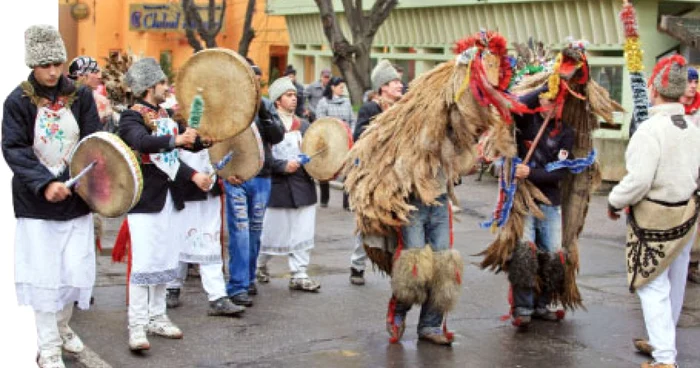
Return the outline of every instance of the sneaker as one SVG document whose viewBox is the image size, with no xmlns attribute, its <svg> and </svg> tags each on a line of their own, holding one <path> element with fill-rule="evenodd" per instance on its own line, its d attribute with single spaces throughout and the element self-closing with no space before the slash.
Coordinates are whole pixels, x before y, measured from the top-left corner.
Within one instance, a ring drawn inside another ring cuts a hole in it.
<svg viewBox="0 0 700 368">
<path fill-rule="evenodd" d="M 678 365 L 674 363 L 673 364 L 669 364 L 661 363 L 653 361 L 649 361 L 649 362 L 642 363 L 641 368 L 678 368 Z"/>
<path fill-rule="evenodd" d="M 454 340 L 453 336 L 447 336 L 441 332 L 439 333 L 433 333 L 419 334 L 419 340 L 426 341 L 437 345 L 441 345 L 450 346 Z"/>
<path fill-rule="evenodd" d="M 50 350 L 44 350 L 40 351 L 39 356 L 37 363 L 40 368 L 65 368 L 65 365 L 62 359 L 61 350 L 59 349 L 52 349 Z"/>
<path fill-rule="evenodd" d="M 248 307 L 252 307 L 253 305 L 253 301 L 250 297 L 247 292 L 243 292 L 230 297 L 229 297 L 231 302 L 236 305 L 241 306 Z"/>
<path fill-rule="evenodd" d="M 398 343 L 400 340 L 405 330 L 405 316 L 401 315 L 394 315 L 393 320 L 389 320 L 392 318 L 388 316 L 386 327 L 388 332 L 390 336 L 390 343 Z"/>
<path fill-rule="evenodd" d="M 150 321 L 147 326 L 148 333 L 168 338 L 175 339 L 181 339 L 183 335 L 182 331 L 173 323 L 169 319 L 164 313 L 163 315 L 152 317 Z"/>
<path fill-rule="evenodd" d="M 228 297 L 222 297 L 218 299 L 209 303 L 209 309 L 207 313 L 210 316 L 237 316 L 241 314 L 245 311 L 245 307 L 234 304 Z"/>
<path fill-rule="evenodd" d="M 350 280 L 351 284 L 356 285 L 364 285 L 365 283 L 364 274 L 364 270 L 356 270 L 355 268 L 351 267 L 351 271 Z"/>
<path fill-rule="evenodd" d="M 166 307 L 169 308 L 175 308 L 179 306 L 180 304 L 180 298 L 179 300 L 180 293 L 180 289 L 167 289 L 166 300 Z"/>
<path fill-rule="evenodd" d="M 77 354 L 83 351 L 85 347 L 83 343 L 79 337 L 74 332 L 70 327 L 66 326 L 66 328 L 60 330 L 60 336 L 63 343 L 62 348 L 68 352 Z"/>
<path fill-rule="evenodd" d="M 256 271 L 256 278 L 258 282 L 265 283 L 269 283 L 270 281 L 270 276 L 266 267 L 262 266 L 264 267 L 258 267 Z"/>
<path fill-rule="evenodd" d="M 255 283 L 251 283 L 248 289 L 248 294 L 251 295 L 256 295 L 258 294 L 258 290 L 256 285 Z"/>
<path fill-rule="evenodd" d="M 552 311 L 546 308 L 536 308 L 531 317 L 533 319 L 541 320 L 546 321 L 557 322 L 563 318 L 563 310 Z"/>
<path fill-rule="evenodd" d="M 130 350 L 135 351 L 150 350 L 150 344 L 147 338 L 146 333 L 146 326 L 138 325 L 133 327 L 129 327 L 129 346 Z"/>
<path fill-rule="evenodd" d="M 633 344 L 634 346 L 638 351 L 640 353 L 648 356 L 651 357 L 654 349 L 649 343 L 648 340 L 638 338 L 633 340 Z"/>
<path fill-rule="evenodd" d="M 511 322 L 513 326 L 523 328 L 527 327 L 531 322 L 531 316 L 527 315 L 524 315 L 520 316 L 513 316 L 513 318 Z"/>
<path fill-rule="evenodd" d="M 289 284 L 289 288 L 292 290 L 298 290 L 305 291 L 314 292 L 318 291 L 321 287 L 320 283 L 316 281 L 309 278 L 291 278 Z"/>
</svg>

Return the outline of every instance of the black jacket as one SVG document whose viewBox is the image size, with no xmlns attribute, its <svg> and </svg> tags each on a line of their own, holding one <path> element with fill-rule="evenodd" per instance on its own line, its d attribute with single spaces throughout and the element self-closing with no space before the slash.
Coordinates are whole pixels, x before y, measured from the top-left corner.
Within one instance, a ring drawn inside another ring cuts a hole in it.
<svg viewBox="0 0 700 368">
<path fill-rule="evenodd" d="M 356 142 L 374 117 L 382 112 L 382 110 L 378 103 L 372 101 L 368 101 L 362 105 L 358 113 L 358 116 L 353 134 L 353 141 Z"/>
<path fill-rule="evenodd" d="M 12 184 L 14 213 L 17 218 L 29 218 L 49 220 L 69 220 L 88 214 L 90 210 L 86 203 L 75 193 L 63 201 L 56 203 L 47 202 L 43 193 L 50 182 L 57 181 L 65 181 L 69 179 L 69 172 L 67 168 L 59 177 L 55 177 L 39 160 L 33 150 L 35 124 L 38 108 L 24 93 L 21 85 L 13 90 L 4 102 L 2 126 L 2 151 L 5 159 L 13 173 Z M 63 76 L 55 88 L 49 88 L 38 86 L 31 73 L 29 80 L 37 95 L 49 98 L 55 102 L 56 94 L 67 97 L 75 92 L 75 99 L 69 107 L 79 126 L 81 139 L 88 135 L 100 130 L 101 126 L 91 89 L 84 87 L 76 88 L 73 83 Z"/>
<path fill-rule="evenodd" d="M 265 162 L 263 167 L 257 176 L 266 178 L 271 176 L 272 172 L 272 164 L 273 158 L 271 152 L 271 146 L 280 142 L 284 139 L 285 129 L 273 104 L 269 99 L 263 97 L 259 110 L 265 109 L 265 111 L 260 111 L 254 120 L 262 140 L 265 154 Z"/>
<path fill-rule="evenodd" d="M 555 122 L 554 116 L 546 128 L 544 133 L 537 145 L 530 160 L 530 172 L 528 179 L 555 205 L 561 205 L 561 195 L 559 185 L 560 181 L 566 177 L 568 171 L 564 169 L 547 172 L 544 167 L 549 163 L 563 159 L 573 159 L 571 151 L 573 146 L 575 133 L 573 129 L 563 122 Z M 545 119 L 538 112 L 536 114 L 526 114 L 522 116 L 514 115 L 517 128 L 516 137 L 518 148 L 518 156 L 524 160 L 529 149 Z M 537 90 L 521 97 L 520 101 L 532 109 L 539 106 L 539 94 L 544 90 Z"/>
<path fill-rule="evenodd" d="M 296 172 L 289 174 L 285 170 L 288 160 L 273 159 L 272 168 L 272 183 L 270 200 L 268 206 L 271 208 L 297 208 L 312 205 L 317 202 L 317 197 L 315 185 L 313 178 L 301 166 Z M 310 124 L 305 120 L 301 120 L 301 130 L 303 136 Z"/>
<path fill-rule="evenodd" d="M 190 181 L 196 171 L 181 161 L 180 165 L 174 182 L 168 176 L 154 165 L 149 163 L 140 165 L 142 170 L 143 178 L 143 190 L 140 200 L 129 213 L 158 213 L 163 209 L 168 191 L 170 191 L 176 210 L 184 209 L 185 192 L 183 183 Z M 145 124 L 143 117 L 139 112 L 132 110 L 126 110 L 121 115 L 119 127 L 119 135 L 129 147 L 136 151 L 136 155 L 165 152 L 174 149 L 174 137 L 168 135 L 164 136 L 153 136 L 150 130 Z M 143 101 L 137 102 L 157 111 L 158 107 L 153 106 Z M 178 130 L 183 133 L 186 127 L 179 125 Z M 195 144 L 196 150 L 202 148 L 200 144 Z"/>
</svg>

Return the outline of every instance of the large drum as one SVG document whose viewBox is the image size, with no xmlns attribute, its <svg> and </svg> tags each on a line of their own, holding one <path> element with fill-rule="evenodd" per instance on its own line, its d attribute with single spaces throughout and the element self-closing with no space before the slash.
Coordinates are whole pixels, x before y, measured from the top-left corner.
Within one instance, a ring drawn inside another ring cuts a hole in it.
<svg viewBox="0 0 700 368">
<path fill-rule="evenodd" d="M 321 181 L 327 181 L 333 179 L 342 168 L 348 153 L 353 143 L 352 136 L 348 127 L 345 123 L 338 119 L 329 117 L 325 117 L 317 120 L 309 126 L 303 137 L 301 150 L 305 154 L 310 157 L 310 162 L 304 166 L 306 171 L 315 179 Z"/>
<path fill-rule="evenodd" d="M 198 130 L 200 136 L 220 141 L 233 137 L 242 132 L 251 124 L 258 110 L 261 95 L 260 89 L 254 73 L 246 60 L 234 51 L 221 48 L 214 48 L 201 51 L 191 56 L 177 74 L 176 93 L 183 116 L 189 118 L 192 101 L 201 89 L 201 95 L 204 102 L 204 109 Z"/>
<path fill-rule="evenodd" d="M 217 164 L 224 164 L 223 168 L 217 170 L 217 174 L 225 180 L 231 176 L 236 176 L 244 182 L 256 176 L 263 167 L 265 158 L 263 144 L 259 133 L 256 124 L 252 124 L 251 126 L 238 135 L 234 137 L 213 145 L 209 150 L 210 157 L 212 165 L 216 168 Z M 228 162 L 221 162 L 230 154 Z"/>
<path fill-rule="evenodd" d="M 106 132 L 96 132 L 85 137 L 79 142 L 72 155 L 70 166 L 70 177 L 75 177 L 88 166 L 94 163 L 94 167 L 78 180 L 74 190 L 83 198 L 93 211 L 107 217 L 118 217 L 126 213 L 137 204 L 140 198 L 143 186 L 143 179 L 138 160 L 131 149 L 116 135 Z"/>
</svg>

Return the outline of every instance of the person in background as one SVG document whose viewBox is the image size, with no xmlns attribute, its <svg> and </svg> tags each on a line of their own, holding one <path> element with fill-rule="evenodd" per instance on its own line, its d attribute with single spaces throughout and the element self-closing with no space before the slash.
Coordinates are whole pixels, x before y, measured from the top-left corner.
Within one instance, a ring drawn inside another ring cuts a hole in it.
<svg viewBox="0 0 700 368">
<path fill-rule="evenodd" d="M 307 86 L 304 92 L 304 99 L 308 99 L 307 110 L 308 108 L 310 120 L 308 121 L 313 122 L 316 118 L 316 109 L 318 102 L 322 99 L 325 88 L 329 81 L 331 77 L 331 73 L 330 69 L 323 69 L 320 74 L 320 79 L 312 83 Z M 305 104 L 306 101 L 302 101 L 302 105 Z"/>
<path fill-rule="evenodd" d="M 290 78 L 295 86 L 297 91 L 297 97 L 298 103 L 295 112 L 296 115 L 303 118 L 308 118 L 309 112 L 305 105 L 304 86 L 297 81 L 297 71 L 291 64 L 286 67 L 283 75 Z"/>
<path fill-rule="evenodd" d="M 332 77 L 324 90 L 323 98 L 319 102 L 316 109 L 317 118 L 330 117 L 336 118 L 344 122 L 350 131 L 354 126 L 355 120 L 350 100 L 345 94 L 345 81 L 339 77 Z M 330 197 L 329 182 L 325 181 L 319 183 L 321 194 L 320 207 L 328 207 Z M 348 195 L 344 191 L 343 198 L 343 208 L 349 211 Z"/>
</svg>

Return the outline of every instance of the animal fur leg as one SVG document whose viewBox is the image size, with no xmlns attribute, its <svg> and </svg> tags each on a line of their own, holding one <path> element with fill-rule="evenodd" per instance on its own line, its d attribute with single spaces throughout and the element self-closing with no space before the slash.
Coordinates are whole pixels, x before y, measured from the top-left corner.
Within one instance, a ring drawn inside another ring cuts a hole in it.
<svg viewBox="0 0 700 368">
<path fill-rule="evenodd" d="M 450 249 L 445 251 L 435 252 L 433 256 L 434 262 L 434 274 L 431 286 L 431 302 L 433 306 L 443 314 L 453 310 L 459 299 L 461 291 L 461 287 L 464 264 L 460 253 L 454 249 Z"/>
<path fill-rule="evenodd" d="M 404 249 L 399 256 L 394 262 L 392 269 L 392 278 L 391 282 L 393 294 L 399 302 L 406 304 L 423 304 L 427 298 L 427 289 L 433 279 L 434 271 L 434 267 L 433 253 L 431 247 L 427 246 L 420 249 Z"/>
</svg>

